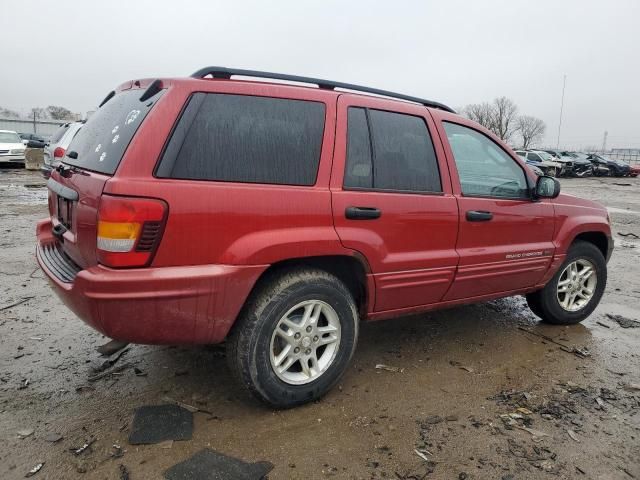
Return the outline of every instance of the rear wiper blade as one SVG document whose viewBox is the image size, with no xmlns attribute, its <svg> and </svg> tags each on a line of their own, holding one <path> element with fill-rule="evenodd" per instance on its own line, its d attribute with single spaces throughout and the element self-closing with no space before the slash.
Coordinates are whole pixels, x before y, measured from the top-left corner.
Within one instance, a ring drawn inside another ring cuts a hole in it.
<svg viewBox="0 0 640 480">
<path fill-rule="evenodd" d="M 78 157 L 78 153 L 75 151 L 71 151 L 67 153 L 66 156 L 73 159 L 77 159 Z"/>
</svg>

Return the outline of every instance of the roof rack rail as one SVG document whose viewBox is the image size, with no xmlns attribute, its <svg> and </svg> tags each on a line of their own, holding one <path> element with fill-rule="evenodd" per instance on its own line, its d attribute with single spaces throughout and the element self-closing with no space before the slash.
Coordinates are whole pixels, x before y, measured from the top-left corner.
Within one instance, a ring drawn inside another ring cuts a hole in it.
<svg viewBox="0 0 640 480">
<path fill-rule="evenodd" d="M 323 89 L 333 90 L 337 88 L 362 92 L 394 98 L 400 99 L 424 105 L 428 107 L 440 109 L 452 113 L 456 113 L 453 109 L 441 103 L 389 91 L 346 83 L 332 81 L 308 77 L 252 70 L 236 69 L 224 67 L 212 66 L 200 69 L 191 75 L 192 78 L 203 78 L 210 75 L 214 78 L 225 79 L 229 79 L 233 76 L 240 76 L 255 77 L 288 81 L 312 84 L 314 84 Z"/>
</svg>

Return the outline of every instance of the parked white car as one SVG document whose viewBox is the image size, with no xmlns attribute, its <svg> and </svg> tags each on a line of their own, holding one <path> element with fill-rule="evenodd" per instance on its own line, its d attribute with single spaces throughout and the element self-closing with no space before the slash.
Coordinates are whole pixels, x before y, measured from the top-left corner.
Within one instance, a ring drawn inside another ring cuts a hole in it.
<svg viewBox="0 0 640 480">
<path fill-rule="evenodd" d="M 5 130 L 0 130 L 0 162 L 18 162 L 25 163 L 25 146 L 17 132 Z"/>
<path fill-rule="evenodd" d="M 44 165 L 41 170 L 46 179 L 49 177 L 52 170 L 56 168 L 59 165 L 66 154 L 66 150 L 75 136 L 85 123 L 83 122 L 71 122 L 63 125 L 55 132 L 50 141 L 44 148 Z"/>
<path fill-rule="evenodd" d="M 562 173 L 564 164 L 555 160 L 552 155 L 544 151 L 536 150 L 516 150 L 516 153 L 523 158 L 530 164 L 536 166 L 545 172 L 545 174 L 553 177 L 558 176 Z"/>
</svg>

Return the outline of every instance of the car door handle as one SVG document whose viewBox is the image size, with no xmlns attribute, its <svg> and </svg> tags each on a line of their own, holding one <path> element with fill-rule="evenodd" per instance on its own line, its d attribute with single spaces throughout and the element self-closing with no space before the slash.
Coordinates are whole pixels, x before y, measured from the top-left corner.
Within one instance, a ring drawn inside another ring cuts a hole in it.
<svg viewBox="0 0 640 480">
<path fill-rule="evenodd" d="M 360 220 L 370 220 L 377 219 L 381 216 L 381 212 L 378 208 L 370 207 L 357 207 L 351 206 L 346 208 L 345 212 L 345 216 L 347 219 Z"/>
<path fill-rule="evenodd" d="M 492 212 L 484 211 L 466 211 L 466 217 L 467 221 L 475 222 L 484 221 L 488 221 L 492 220 L 493 216 Z"/>
</svg>

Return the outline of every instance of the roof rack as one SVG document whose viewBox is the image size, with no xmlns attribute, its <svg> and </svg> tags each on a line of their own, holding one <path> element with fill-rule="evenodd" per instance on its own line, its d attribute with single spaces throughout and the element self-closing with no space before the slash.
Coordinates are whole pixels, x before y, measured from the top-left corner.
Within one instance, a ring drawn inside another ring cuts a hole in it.
<svg viewBox="0 0 640 480">
<path fill-rule="evenodd" d="M 255 77 L 288 81 L 312 84 L 316 85 L 322 89 L 333 90 L 337 88 L 362 92 L 394 98 L 400 99 L 424 105 L 428 107 L 440 109 L 452 113 L 456 113 L 453 109 L 443 104 L 436 102 L 394 92 L 345 83 L 300 76 L 251 70 L 236 69 L 216 66 L 211 66 L 200 69 L 191 75 L 192 78 L 203 78 L 210 75 L 214 78 L 225 79 L 229 79 L 233 76 L 240 76 Z"/>
</svg>

